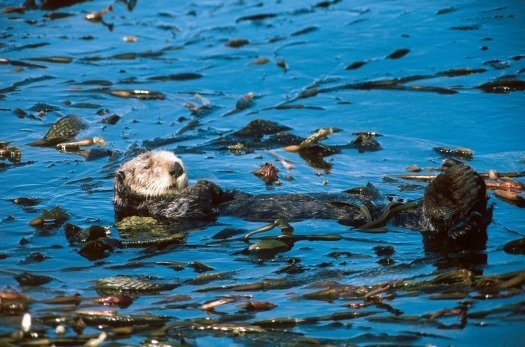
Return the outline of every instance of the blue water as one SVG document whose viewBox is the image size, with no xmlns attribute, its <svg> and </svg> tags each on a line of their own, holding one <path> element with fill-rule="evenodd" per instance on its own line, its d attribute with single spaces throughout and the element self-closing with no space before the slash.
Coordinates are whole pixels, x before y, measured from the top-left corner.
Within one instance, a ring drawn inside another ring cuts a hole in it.
<svg viewBox="0 0 525 347">
<path fill-rule="evenodd" d="M 22 166 L 3 160 L 0 175 L 0 252 L 8 256 L 0 261 L 0 290 L 15 290 L 42 299 L 78 293 L 87 298 L 96 296 L 93 281 L 118 274 L 158 276 L 166 281 L 191 279 L 197 275 L 188 265 L 178 272 L 151 262 L 200 260 L 220 271 L 236 271 L 233 279 L 198 286 L 185 284 L 171 291 L 142 297 L 118 313 L 151 313 L 171 316 L 172 320 L 218 316 L 196 308 L 170 309 L 154 303 L 167 295 L 185 293 L 201 305 L 222 295 L 242 294 L 279 305 L 274 310 L 256 313 L 254 320 L 289 317 L 302 318 L 344 311 L 348 300 L 341 299 L 331 302 L 291 299 L 316 290 L 307 285 L 318 280 L 333 280 L 346 285 L 370 285 L 397 279 L 425 279 L 438 270 L 425 256 L 419 233 L 396 228 L 379 235 L 358 233 L 331 221 L 308 220 L 294 224 L 296 234 L 338 233 L 350 238 L 335 242 L 298 242 L 293 249 L 259 265 L 248 257 L 235 255 L 247 245 L 236 241 L 211 247 L 199 247 L 227 225 L 253 230 L 262 224 L 221 217 L 220 224 L 189 233 L 185 247 L 145 259 L 150 263 L 138 268 L 117 270 L 108 266 L 127 262 L 142 254 L 136 249 L 122 250 L 95 264 L 84 258 L 65 239 L 63 228 L 39 232 L 27 224 L 44 210 L 59 205 L 71 214 L 69 222 L 85 228 L 94 224 L 108 226 L 115 237 L 112 197 L 112 174 L 122 157 L 111 163 L 105 158 L 88 162 L 78 155 L 61 153 L 52 148 L 32 147 L 26 144 L 41 138 L 59 117 L 74 113 L 91 125 L 79 137 L 101 136 L 115 153 L 123 153 L 147 140 L 172 137 L 192 116 L 184 104 L 198 93 L 209 99 L 217 109 L 199 120 L 200 125 L 184 134 L 203 135 L 180 145 L 200 145 L 213 138 L 215 133 L 237 130 L 256 118 L 271 120 L 293 128 L 293 133 L 305 137 L 320 127 L 342 128 L 323 142 L 333 145 L 347 144 L 355 131 L 378 131 L 382 151 L 362 153 L 349 149 L 325 159 L 334 165 L 328 174 L 308 166 L 298 155 L 279 150 L 274 151 L 296 164 L 289 173 L 280 165 L 280 172 L 296 179 L 268 188 L 250 172 L 272 159 L 265 151 L 237 156 L 228 152 L 210 151 L 204 154 L 181 154 L 192 182 L 200 178 L 210 179 L 225 188 L 236 188 L 252 193 L 338 191 L 371 182 L 383 191 L 409 198 L 421 197 L 424 188 L 400 193 L 399 183 L 384 182 L 384 176 L 404 173 L 408 165 L 438 168 L 442 158 L 431 149 L 436 146 L 465 147 L 474 151 L 474 159 L 468 163 L 478 171 L 525 171 L 525 146 L 523 141 L 525 96 L 523 90 L 502 94 L 486 93 L 474 87 L 507 75 L 524 79 L 525 6 L 521 0 L 490 3 L 475 1 L 451 2 L 383 1 L 341 1 L 322 8 L 314 1 L 139 2 L 132 12 L 117 1 L 103 19 L 114 28 L 82 19 L 88 12 L 101 10 L 111 2 L 91 1 L 53 11 L 38 10 L 0 14 L 1 31 L 0 58 L 47 66 L 35 68 L 1 64 L 0 90 L 30 78 L 51 77 L 0 93 L 0 140 L 22 149 Z M 470 319 L 464 329 L 442 330 L 434 326 L 370 322 L 366 317 L 339 323 L 331 321 L 295 327 L 289 333 L 342 342 L 368 333 L 376 336 L 352 341 L 365 345 L 408 332 L 417 338 L 402 343 L 417 345 L 517 345 L 523 338 L 524 318 L 523 313 L 481 320 Z M 524 256 L 506 254 L 501 248 L 507 241 L 524 236 L 525 215 L 521 209 L 490 196 L 495 205 L 493 223 L 489 226 L 488 259 L 484 275 L 524 270 Z M 341 89 L 294 102 L 318 109 L 265 110 L 293 97 L 317 80 L 323 88 L 363 82 L 432 74 L 459 68 L 486 69 L 483 73 L 454 77 L 440 76 L 406 84 L 448 88 L 458 91 L 450 95 L 422 91 Z M 197 292 L 197 288 L 254 282 L 282 277 L 275 271 L 296 257 L 307 270 L 299 286 L 258 292 Z M 396 298 L 388 303 L 408 315 L 421 315 L 459 306 L 459 300 L 431 300 L 424 295 Z M 107 81 L 112 89 L 144 89 L 165 93 L 165 100 L 122 99 L 97 90 L 101 85 L 85 83 L 92 80 Z M 55 280 L 38 288 L 20 287 L 11 274 L 25 271 L 45 273 Z M 249 344 L 251 340 L 210 333 L 192 339 L 198 345 Z M 482 311 L 524 301 L 523 293 L 511 297 L 475 302 L 473 311 Z M 395 266 L 382 267 L 371 248 L 379 244 L 395 246 Z M 251 91 L 256 98 L 253 107 L 224 118 L 220 116 L 233 108 L 238 98 Z M 203 78 L 183 81 L 156 81 L 147 78 L 180 73 L 199 73 Z M 41 198 L 41 203 L 26 210 L 8 200 L 19 197 Z M 40 102 L 61 108 L 41 117 L 29 109 Z M 21 260 L 36 250 L 50 257 L 41 263 L 25 264 Z M 116 125 L 102 124 L 99 108 L 122 117 Z M 26 60 L 53 56 L 71 57 L 70 64 Z M 334 251 L 348 251 L 361 256 L 337 261 L 327 255 Z M 247 39 L 249 44 L 235 49 L 224 45 L 232 39 Z M 30 305 L 30 313 L 37 318 L 48 306 L 37 303 Z M 385 58 L 402 47 L 411 51 L 397 60 Z M 40 119 L 16 117 L 15 108 L 20 108 Z M 259 21 L 241 19 L 256 14 L 276 14 Z M 357 61 L 368 61 L 363 67 L 351 71 L 344 68 Z M 239 311 L 233 303 L 217 310 L 231 314 Z M 133 336 L 123 340 L 137 345 L 145 336 Z M 115 55 L 135 52 L 134 59 L 115 59 Z M 318 271 L 322 262 L 330 262 L 330 273 Z M 98 104 L 97 108 L 75 108 L 78 103 Z M 250 64 L 260 57 L 270 60 L 264 65 Z M 66 18 L 50 19 L 49 14 L 68 13 Z M 3 1 L 1 7 L 20 5 L 18 1 Z M 138 42 L 124 42 L 123 36 L 135 36 Z M 6 324 L 2 332 L 12 331 L 16 325 Z M 82 304 L 91 309 L 105 309 L 86 302 Z M 278 60 L 285 60 L 287 69 L 277 66 Z M 457 317 L 441 320 L 452 325 Z M 177 151 L 177 143 L 163 148 Z"/>
</svg>

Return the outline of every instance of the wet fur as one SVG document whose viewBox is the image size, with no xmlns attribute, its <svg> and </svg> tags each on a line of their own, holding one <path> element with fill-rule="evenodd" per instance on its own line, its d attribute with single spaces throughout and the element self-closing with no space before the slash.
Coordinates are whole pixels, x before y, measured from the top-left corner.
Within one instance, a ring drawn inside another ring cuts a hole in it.
<svg viewBox="0 0 525 347">
<path fill-rule="evenodd" d="M 337 194 L 273 194 L 251 195 L 236 191 L 224 191 L 215 183 L 200 179 L 194 186 L 187 186 L 186 170 L 182 162 L 172 152 L 158 151 L 146 153 L 124 164 L 116 173 L 114 194 L 115 212 L 118 220 L 130 215 L 149 216 L 175 224 L 182 227 L 214 220 L 219 214 L 238 217 L 247 220 L 271 222 L 279 218 L 291 221 L 310 219 L 332 219 L 346 225 L 358 226 L 364 224 L 365 220 L 363 215 L 356 206 L 356 199 L 353 195 L 342 192 Z M 491 221 L 492 209 L 487 207 L 486 187 L 483 179 L 469 166 L 458 161 L 447 159 L 442 166 L 441 172 L 425 190 L 422 208 L 394 218 L 396 224 L 408 228 L 421 230 L 426 250 L 443 250 L 484 249 L 487 239 L 486 228 Z M 361 202 L 368 206 L 374 206 L 365 195 Z"/>
<path fill-rule="evenodd" d="M 272 222 L 277 219 L 281 219 L 289 221 L 295 221 L 311 219 L 328 219 L 335 220 L 344 225 L 358 226 L 365 223 L 366 219 L 357 206 L 360 203 L 352 195 L 344 192 L 333 194 L 312 195 L 302 194 L 268 194 L 252 195 L 236 191 L 234 192 L 227 192 L 228 200 L 220 204 L 218 207 L 220 215 L 234 216 L 246 220 L 264 222 Z"/>
<path fill-rule="evenodd" d="M 422 211 L 422 218 L 421 229 L 423 233 L 426 249 L 438 249 L 442 248 L 463 249 L 467 248 L 484 249 L 487 239 L 486 229 L 492 218 L 492 207 L 487 207 L 486 185 L 482 177 L 466 164 L 452 159 L 446 159 L 441 168 L 441 172 L 425 190 Z"/>
<path fill-rule="evenodd" d="M 116 215 L 119 220 L 127 216 L 136 215 L 143 216 L 152 215 L 148 205 L 153 201 L 172 200 L 169 196 L 173 196 L 183 191 L 188 185 L 186 169 L 183 163 L 174 153 L 166 151 L 154 151 L 144 153 L 125 163 L 118 170 L 114 179 L 114 204 Z"/>
</svg>

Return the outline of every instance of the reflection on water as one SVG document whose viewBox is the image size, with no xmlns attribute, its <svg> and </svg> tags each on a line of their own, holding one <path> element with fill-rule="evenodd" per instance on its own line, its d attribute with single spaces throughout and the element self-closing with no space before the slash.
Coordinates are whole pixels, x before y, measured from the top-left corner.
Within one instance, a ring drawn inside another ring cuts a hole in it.
<svg viewBox="0 0 525 347">
<path fill-rule="evenodd" d="M 245 251 L 250 247 L 241 236 L 264 225 L 221 216 L 217 223 L 182 235 L 184 241 L 150 245 L 147 240 L 138 248 L 125 247 L 128 235 L 115 230 L 112 200 L 113 173 L 120 164 L 143 149 L 168 149 L 177 151 L 187 165 L 191 182 L 204 177 L 226 188 L 236 188 L 250 193 L 337 192 L 371 182 L 382 191 L 409 199 L 421 198 L 426 183 L 393 178 L 415 163 L 425 174 L 438 167 L 444 155 L 433 148 L 468 148 L 475 154 L 467 162 L 478 171 L 517 172 L 525 170 L 523 141 L 524 71 L 523 47 L 525 7 L 519 0 L 496 5 L 468 1 L 461 4 L 373 1 L 177 2 L 94 1 L 65 6 L 59 1 L 36 2 L 2 2 L 0 57 L 0 111 L 3 119 L 0 134 L 1 216 L 0 291 L 24 293 L 35 300 L 12 299 L 20 305 L 8 306 L 5 297 L 0 303 L 1 335 L 19 328 L 23 312 L 31 312 L 35 329 L 44 329 L 51 339 L 57 338 L 50 314 L 68 318 L 66 336 L 80 344 L 110 321 L 87 315 L 86 310 L 116 310 L 120 315 L 112 327 L 135 325 L 136 331 L 108 331 L 110 338 L 135 345 L 151 339 L 150 327 L 167 343 L 222 344 L 380 343 L 411 344 L 516 344 L 523 326 L 523 273 L 523 256 L 502 249 L 508 241 L 523 237 L 524 214 L 521 208 L 490 195 L 495 207 L 486 254 L 466 260 L 483 265 L 478 272 L 495 277 L 481 279 L 467 272 L 446 273 L 461 264 L 461 258 L 424 254 L 419 233 L 389 226 L 388 233 L 362 233 L 331 221 L 309 220 L 293 223 L 294 235 L 311 235 L 293 243 L 262 243 L 276 252 L 265 259 Z M 249 148 L 217 140 L 222 136 L 239 130 L 256 118 L 280 123 L 291 134 L 267 152 L 272 134 L 261 134 L 261 142 Z M 105 226 L 114 243 L 96 261 L 82 257 L 83 241 L 70 242 L 72 224 L 84 230 L 93 225 Z M 338 129 L 319 142 L 337 150 L 322 158 L 282 150 L 322 128 Z M 251 173 L 268 161 L 278 166 L 281 185 L 267 185 Z M 27 223 L 58 205 L 67 215 L 59 224 L 43 218 L 44 228 L 35 229 Z M 361 151 L 354 144 L 358 132 L 376 132 L 380 148 Z M 97 302 L 113 284 L 123 290 L 114 307 L 103 307 Z M 69 114 L 82 127 L 51 125 Z M 47 278 L 26 276 L 49 276 L 50 282 L 37 286 L 19 285 L 20 275 L 31 283 Z M 70 298 L 57 304 L 47 301 L 59 297 Z M 43 147 L 28 144 L 47 140 Z"/>
</svg>

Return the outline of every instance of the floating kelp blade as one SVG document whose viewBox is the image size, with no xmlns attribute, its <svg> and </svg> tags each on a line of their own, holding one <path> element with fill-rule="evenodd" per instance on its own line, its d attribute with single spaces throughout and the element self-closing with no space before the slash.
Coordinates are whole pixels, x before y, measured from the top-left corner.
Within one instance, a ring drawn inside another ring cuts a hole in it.
<svg viewBox="0 0 525 347">
<path fill-rule="evenodd" d="M 365 61 L 357 61 L 349 65 L 344 69 L 349 70 L 354 70 L 359 68 L 365 65 L 366 65 L 367 62 Z"/>
<path fill-rule="evenodd" d="M 69 219 L 70 217 L 69 213 L 60 207 L 56 206 L 49 210 L 44 209 L 40 216 L 33 219 L 29 222 L 29 225 L 35 228 L 40 228 L 55 227 L 59 226 Z"/>
<path fill-rule="evenodd" d="M 103 295 L 122 294 L 151 294 L 161 292 L 159 291 L 171 290 L 179 286 L 179 283 L 157 283 L 144 279 L 134 278 L 126 276 L 118 276 L 114 277 L 109 277 L 98 280 L 95 286 L 95 288 L 99 294 Z"/>
<path fill-rule="evenodd" d="M 437 174 L 401 174 L 397 175 L 392 175 L 395 177 L 408 180 L 415 180 L 425 182 L 429 182 L 433 180 L 437 177 Z M 499 177 L 507 177 L 512 178 L 521 177 L 525 177 L 525 171 L 516 171 L 514 172 L 504 172 L 498 173 Z M 503 182 L 487 182 L 487 188 L 490 189 L 493 185 L 497 190 L 496 186 L 500 185 L 511 185 L 522 186 L 524 183 L 516 182 L 509 183 Z M 489 178 L 490 172 L 480 172 L 479 175 L 484 178 Z"/>
<path fill-rule="evenodd" d="M 265 239 L 251 245 L 248 247 L 248 251 L 252 253 L 267 252 L 274 252 L 278 253 L 289 249 L 289 245 L 283 242 L 276 239 Z"/>
<path fill-rule="evenodd" d="M 39 61 L 55 63 L 63 63 L 65 64 L 73 62 L 73 58 L 65 56 L 50 56 L 48 57 L 36 57 L 26 58 L 26 60 L 35 61 Z"/>
<path fill-rule="evenodd" d="M 265 232 L 271 230 L 276 227 L 280 228 L 283 235 L 292 235 L 294 230 L 294 228 L 285 221 L 281 219 L 278 219 L 274 221 L 274 222 L 257 229 L 252 231 L 244 236 L 244 240 L 246 241 L 252 236 L 255 234 Z"/>
<path fill-rule="evenodd" d="M 77 148 L 83 146 L 91 146 L 95 144 L 99 146 L 105 146 L 107 142 L 103 139 L 99 137 L 93 137 L 91 138 L 85 138 L 75 141 L 66 142 L 60 143 L 56 145 L 58 148 L 64 148 L 62 149 L 71 148 Z"/>
<path fill-rule="evenodd" d="M 47 132 L 42 140 L 33 141 L 27 145 L 34 146 L 53 146 L 59 143 L 70 141 L 74 139 L 81 131 L 87 129 L 88 127 L 87 123 L 83 119 L 78 116 L 72 114 L 61 118 L 54 123 Z"/>
<path fill-rule="evenodd" d="M 521 193 L 525 192 L 525 184 L 520 182 L 510 181 L 486 181 L 487 190 L 488 189 L 496 191 L 505 191 L 515 193 Z"/>
<path fill-rule="evenodd" d="M 114 90 L 106 89 L 100 89 L 99 91 L 115 96 L 122 98 L 135 98 L 141 100 L 163 100 L 167 97 L 163 93 L 155 91 L 150 90 L 130 89 L 112 89 Z"/>
<path fill-rule="evenodd" d="M 391 217 L 400 212 L 411 209 L 415 208 L 419 205 L 416 202 L 412 201 L 407 203 L 396 202 L 392 202 L 387 205 L 384 210 L 382 214 L 378 219 L 369 221 L 365 224 L 355 229 L 364 231 L 373 232 L 386 232 L 386 229 L 379 228 L 386 224 Z M 367 219 L 370 218 L 370 213 L 366 213 Z"/>
<path fill-rule="evenodd" d="M 0 89 L 0 93 L 6 93 L 14 91 L 19 87 L 34 83 L 43 81 L 55 78 L 56 77 L 50 76 L 42 76 L 40 77 L 29 77 L 21 81 L 13 83 L 11 86 Z"/>
<path fill-rule="evenodd" d="M 248 311 L 266 311 L 271 310 L 277 306 L 276 304 L 270 302 L 264 301 L 248 301 L 247 303 L 236 306 L 238 307 Z"/>
<path fill-rule="evenodd" d="M 318 130 L 317 129 L 316 133 L 310 136 L 304 140 L 298 145 L 293 145 L 285 147 L 284 150 L 291 152 L 295 152 L 307 149 L 325 138 L 329 135 L 340 130 L 339 129 L 331 128 L 324 129 L 322 128 Z"/>
<path fill-rule="evenodd" d="M 0 58 L 0 64 L 9 64 L 15 66 L 25 67 L 32 68 L 41 68 L 45 69 L 48 67 L 46 66 L 28 63 L 23 61 L 13 60 L 5 58 Z M 4 90 L 4 92 L 6 91 L 8 90 Z"/>
<path fill-rule="evenodd" d="M 511 191 L 501 190 L 496 189 L 494 192 L 495 196 L 509 203 L 514 204 L 519 207 L 525 207 L 525 197 L 523 194 L 519 194 Z"/>
<path fill-rule="evenodd" d="M 122 314 L 118 314 L 112 311 L 93 311 L 84 310 L 75 312 L 75 314 L 80 316 L 88 326 L 107 325 L 111 327 L 116 327 L 147 324 L 147 325 L 156 326 L 162 325 L 168 321 L 170 317 L 156 315 L 144 314 L 140 315 Z"/>
<path fill-rule="evenodd" d="M 342 239 L 342 236 L 338 234 L 324 234 L 322 235 L 282 235 L 278 236 L 278 240 L 291 241 L 293 242 L 298 241 L 338 241 Z"/>
<path fill-rule="evenodd" d="M 213 281 L 226 280 L 231 279 L 235 273 L 235 271 L 222 271 L 224 272 L 207 273 L 201 274 L 190 280 L 186 281 L 186 283 L 193 285 L 200 285 L 207 284 Z"/>
<path fill-rule="evenodd" d="M 173 74 L 162 76 L 153 76 L 148 78 L 148 80 L 165 81 L 183 81 L 190 80 L 199 79 L 203 77 L 203 75 L 196 73 L 179 73 L 177 74 Z"/>
</svg>

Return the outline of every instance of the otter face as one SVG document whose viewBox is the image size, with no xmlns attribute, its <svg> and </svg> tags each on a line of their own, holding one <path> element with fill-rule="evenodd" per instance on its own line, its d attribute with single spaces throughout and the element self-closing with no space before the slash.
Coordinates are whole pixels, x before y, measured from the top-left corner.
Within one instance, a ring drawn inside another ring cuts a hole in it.
<svg viewBox="0 0 525 347">
<path fill-rule="evenodd" d="M 122 165 L 117 174 L 120 180 L 120 184 L 129 189 L 136 194 L 146 197 L 156 197 L 179 192 L 188 186 L 188 181 L 185 167 L 182 161 L 174 153 L 167 151 L 152 151 L 140 155 Z"/>
</svg>

